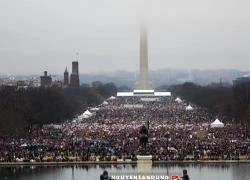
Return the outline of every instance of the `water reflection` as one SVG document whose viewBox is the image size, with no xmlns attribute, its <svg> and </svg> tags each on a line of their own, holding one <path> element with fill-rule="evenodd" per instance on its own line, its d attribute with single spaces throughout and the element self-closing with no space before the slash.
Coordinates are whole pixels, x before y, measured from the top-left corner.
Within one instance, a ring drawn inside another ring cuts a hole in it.
<svg viewBox="0 0 250 180">
<path fill-rule="evenodd" d="M 0 167 L 0 180 L 51 180 L 81 180 L 85 179 L 92 180 L 98 180 L 101 173 L 106 170 L 111 173 L 119 174 L 128 173 L 137 174 L 137 168 L 135 164 L 102 164 L 100 165 L 80 165 L 58 166 L 20 166 Z M 168 175 L 176 174 L 181 175 L 183 169 L 187 169 L 191 179 L 214 180 L 218 179 L 219 180 L 223 179 L 232 180 L 238 179 L 245 180 L 250 180 L 250 164 L 244 163 L 234 163 L 230 164 L 220 163 L 203 163 L 199 164 L 185 163 L 179 163 L 177 164 L 153 164 L 153 173 L 159 173 L 163 174 Z"/>
</svg>

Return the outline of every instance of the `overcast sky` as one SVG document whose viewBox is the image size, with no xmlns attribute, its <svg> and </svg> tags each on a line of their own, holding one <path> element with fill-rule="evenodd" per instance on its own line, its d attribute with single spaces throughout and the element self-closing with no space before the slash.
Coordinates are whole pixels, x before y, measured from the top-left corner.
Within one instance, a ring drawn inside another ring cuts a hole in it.
<svg viewBox="0 0 250 180">
<path fill-rule="evenodd" d="M 209 68 L 217 69 L 222 68 L 228 69 L 235 68 L 243 70 L 250 70 L 250 0 L 244 0 L 87 0 L 0 0 L 0 74 L 41 73 L 46 69 L 51 73 L 62 73 L 67 65 L 71 72 L 71 61 L 76 59 L 75 53 L 79 51 L 79 73 L 125 70 L 132 71 L 138 70 L 139 60 L 139 42 L 140 24 L 143 20 L 148 28 L 149 64 L 151 69 L 155 69 L 171 67 L 184 68 L 198 68 L 202 69 Z"/>
</svg>

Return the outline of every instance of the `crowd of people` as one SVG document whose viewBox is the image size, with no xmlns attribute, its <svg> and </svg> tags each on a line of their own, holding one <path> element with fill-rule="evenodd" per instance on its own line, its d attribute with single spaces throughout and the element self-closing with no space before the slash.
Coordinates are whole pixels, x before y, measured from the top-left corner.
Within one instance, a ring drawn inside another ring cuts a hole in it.
<svg viewBox="0 0 250 180">
<path fill-rule="evenodd" d="M 174 98 L 168 97 L 151 98 L 131 97 L 117 97 L 108 100 L 97 108 L 88 109 L 94 115 L 87 117 L 74 119 L 61 124 L 50 124 L 39 127 L 34 127 L 22 138 L 18 138 L 14 136 L 4 136 L 0 137 L 0 162 L 28 162 L 67 161 L 133 161 L 140 152 L 142 147 L 139 140 L 139 129 L 145 122 L 149 122 L 149 138 L 147 146 L 148 153 L 152 155 L 154 161 L 183 160 L 229 160 L 250 159 L 250 142 L 247 130 L 244 126 L 235 124 L 227 124 L 225 119 L 225 127 L 221 128 L 211 128 L 210 125 L 215 118 L 209 113 L 207 109 L 191 104 L 192 110 L 186 108 L 189 103 L 183 102 L 176 102 Z"/>
</svg>

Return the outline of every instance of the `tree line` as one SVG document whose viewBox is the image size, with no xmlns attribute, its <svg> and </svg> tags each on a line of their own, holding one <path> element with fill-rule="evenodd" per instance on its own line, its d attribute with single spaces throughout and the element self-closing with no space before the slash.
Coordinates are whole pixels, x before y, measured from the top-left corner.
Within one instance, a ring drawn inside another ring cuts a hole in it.
<svg viewBox="0 0 250 180">
<path fill-rule="evenodd" d="M 232 85 L 226 84 L 227 85 L 219 84 L 214 83 L 206 86 L 197 85 L 193 83 L 188 82 L 183 84 L 170 86 L 171 87 L 161 87 L 169 90 L 176 96 L 180 96 L 189 102 L 191 102 L 203 107 L 206 107 L 213 115 L 223 119 L 227 122 L 232 123 L 238 123 L 243 124 L 250 127 L 250 83 L 240 83 Z"/>
<path fill-rule="evenodd" d="M 64 89 L 55 87 L 47 88 L 38 88 L 18 89 L 15 87 L 0 87 L 0 134 L 12 134 L 21 135 L 28 131 L 30 127 L 34 126 L 34 125 L 38 126 L 49 123 L 59 123 L 73 118 L 77 115 L 83 112 L 88 107 L 95 106 L 103 102 L 103 100 L 117 92 L 116 86 L 112 83 L 103 84 L 99 82 L 98 86 L 84 86 L 84 85 L 79 88 L 66 88 Z"/>
</svg>

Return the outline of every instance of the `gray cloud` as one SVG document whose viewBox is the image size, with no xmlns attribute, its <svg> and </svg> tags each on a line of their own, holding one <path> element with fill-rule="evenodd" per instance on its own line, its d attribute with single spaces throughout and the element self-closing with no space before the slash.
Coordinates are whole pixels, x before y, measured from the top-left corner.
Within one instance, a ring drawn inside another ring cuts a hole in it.
<svg viewBox="0 0 250 180">
<path fill-rule="evenodd" d="M 65 66 L 71 67 L 71 61 L 75 59 L 75 52 L 80 52 L 80 72 L 92 72 L 121 70 L 128 70 L 133 71 L 138 69 L 139 49 L 139 30 L 141 21 L 144 21 L 148 28 L 149 42 L 149 63 L 151 69 L 155 69 L 167 67 L 194 68 L 236 68 L 250 70 L 250 34 L 250 13 L 248 9 L 250 1 L 246 0 L 211 0 L 207 1 L 193 0 L 153 0 L 76 0 L 72 1 L 60 0 L 0 0 L 0 73 L 39 73 L 46 69 L 51 72 L 60 73 L 64 70 Z"/>
</svg>

